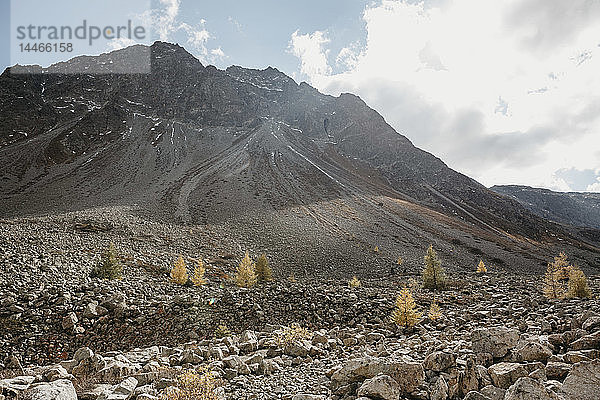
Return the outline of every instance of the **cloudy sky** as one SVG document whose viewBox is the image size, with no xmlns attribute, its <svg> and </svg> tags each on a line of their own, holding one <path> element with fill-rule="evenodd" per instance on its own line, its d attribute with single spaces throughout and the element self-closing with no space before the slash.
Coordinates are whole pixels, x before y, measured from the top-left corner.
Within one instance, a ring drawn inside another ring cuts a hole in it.
<svg viewBox="0 0 600 400">
<path fill-rule="evenodd" d="M 440 0 L 418 1 L 376 0 L 233 1 L 152 0 L 120 13 L 148 26 L 152 33 L 144 43 L 159 39 L 179 43 L 205 63 L 222 68 L 233 64 L 256 68 L 274 66 L 299 81 L 306 81 L 325 93 L 353 92 L 382 114 L 391 125 L 418 146 L 438 156 L 451 167 L 473 177 L 488 186 L 495 184 L 523 184 L 559 190 L 600 191 L 600 15 L 600 0 Z M 128 40 L 112 40 L 81 51 L 96 53 L 132 43 Z M 1 63 L 5 66 L 19 61 L 8 49 L 6 38 L 15 32 L 3 34 Z M 97 20 L 113 18 L 121 2 L 107 8 L 105 0 L 101 9 L 93 12 Z M 36 11 L 45 16 L 44 4 L 67 3 L 61 0 L 57 2 L 40 1 Z M 81 15 L 68 14 L 66 5 L 63 13 L 75 22 Z M 49 58 L 38 62 L 45 65 L 56 60 Z M 8 0 L 0 0 L 3 8 L 7 9 Z"/>
</svg>

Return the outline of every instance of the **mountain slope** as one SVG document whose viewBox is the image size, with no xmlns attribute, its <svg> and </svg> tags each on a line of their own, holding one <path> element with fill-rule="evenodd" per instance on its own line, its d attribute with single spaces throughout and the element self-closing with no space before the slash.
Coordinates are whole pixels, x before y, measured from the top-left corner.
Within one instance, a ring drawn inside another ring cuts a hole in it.
<svg viewBox="0 0 600 400">
<path fill-rule="evenodd" d="M 0 151 L 2 215 L 9 215 L 64 211 L 117 204 L 135 206 L 154 217 L 216 227 L 245 246 L 267 250 L 282 264 L 322 272 L 368 268 L 375 273 L 384 273 L 401 253 L 414 268 L 420 264 L 423 250 L 430 242 L 447 255 L 449 263 L 457 268 L 484 256 L 496 263 L 531 269 L 543 265 L 557 243 L 571 248 L 582 264 L 593 264 L 596 250 L 561 228 L 530 213 L 516 201 L 492 192 L 475 181 L 448 168 L 441 160 L 413 146 L 408 139 L 394 131 L 379 114 L 354 95 L 326 96 L 304 83 L 299 85 L 276 69 L 254 70 L 233 66 L 224 71 L 204 66 L 179 46 L 158 42 L 151 46 L 152 74 L 113 74 L 65 75 L 73 65 L 93 67 L 131 63 L 144 46 L 136 46 L 95 57 L 83 57 L 53 66 L 41 73 L 13 74 L 7 69 L 0 78 Z M 382 252 L 372 254 L 376 245 Z"/>
<path fill-rule="evenodd" d="M 514 185 L 498 185 L 492 187 L 491 190 L 519 201 L 523 206 L 537 215 L 544 218 L 561 224 L 574 226 L 579 228 L 578 230 L 583 236 L 600 243 L 600 194 L 596 193 L 590 193 L 568 192 L 567 193 L 557 192 L 545 189 Z"/>
</svg>

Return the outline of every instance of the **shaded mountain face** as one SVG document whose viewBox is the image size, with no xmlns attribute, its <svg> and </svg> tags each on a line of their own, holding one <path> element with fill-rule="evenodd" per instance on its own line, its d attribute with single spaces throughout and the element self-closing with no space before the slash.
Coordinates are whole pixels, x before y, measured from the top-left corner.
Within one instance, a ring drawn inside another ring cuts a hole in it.
<svg viewBox="0 0 600 400">
<path fill-rule="evenodd" d="M 523 206 L 537 215 L 549 220 L 562 224 L 578 227 L 581 233 L 600 242 L 600 193 L 556 192 L 546 189 L 515 185 L 498 185 L 492 187 L 491 190 L 519 201 Z"/>
<path fill-rule="evenodd" d="M 270 251 L 283 263 L 296 264 L 301 260 L 315 269 L 370 268 L 383 271 L 400 255 L 420 266 L 424 248 L 430 243 L 448 254 L 448 261 L 457 266 L 487 257 L 497 264 L 516 265 L 525 269 L 544 265 L 553 245 L 571 246 L 582 264 L 593 264 L 596 250 L 562 228 L 534 215 L 514 200 L 491 191 L 475 181 L 447 167 L 441 160 L 413 146 L 409 140 L 396 132 L 358 97 L 347 93 L 338 97 L 326 96 L 304 83 L 299 85 L 277 69 L 254 70 L 233 66 L 224 71 L 202 64 L 179 46 L 158 42 L 150 47 L 152 66 L 150 74 L 66 74 L 73 65 L 95 69 L 132 63 L 144 46 L 135 46 L 96 57 L 80 57 L 31 74 L 12 74 L 9 68 L 0 77 L 0 199 L 2 216 L 63 211 L 116 204 L 133 205 L 157 218 L 222 227 L 246 245 Z M 368 254 L 377 245 L 382 251 L 375 260 Z"/>
</svg>

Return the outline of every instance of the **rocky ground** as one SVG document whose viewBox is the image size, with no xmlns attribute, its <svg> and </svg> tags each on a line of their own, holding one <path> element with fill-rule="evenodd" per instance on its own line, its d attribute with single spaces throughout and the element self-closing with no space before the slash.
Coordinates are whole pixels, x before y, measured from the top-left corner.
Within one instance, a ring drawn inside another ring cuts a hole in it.
<svg viewBox="0 0 600 400">
<path fill-rule="evenodd" d="M 540 275 L 516 275 L 492 267 L 487 274 L 476 274 L 474 265 L 451 271 L 449 289 L 435 295 L 444 315 L 435 322 L 424 316 L 414 330 L 403 331 L 388 322 L 399 289 L 418 277 L 420 266 L 410 265 L 384 278 L 369 279 L 367 271 L 357 270 L 363 286 L 351 290 L 344 279 L 316 279 L 298 274 L 294 282 L 273 263 L 276 281 L 247 290 L 237 288 L 227 279 L 244 252 L 220 227 L 193 227 L 150 222 L 125 211 L 112 210 L 104 216 L 99 210 L 52 216 L 0 220 L 0 361 L 0 398 L 65 399 L 154 399 L 174 383 L 179 371 L 208 365 L 220 382 L 219 397 L 235 399 L 454 399 L 596 399 L 600 389 L 600 306 L 597 298 L 549 301 L 542 296 Z M 200 256 L 207 262 L 209 283 L 204 287 L 180 286 L 168 281 L 168 270 L 179 253 L 191 263 Z M 125 266 L 123 280 L 109 281 L 89 278 L 89 273 L 108 241 L 114 241 Z M 294 323 L 308 329 L 306 337 L 287 343 L 281 342 L 286 327 Z M 434 297 L 430 291 L 414 289 L 418 310 L 425 315 Z M 588 276 L 593 293 L 600 294 L 600 275 Z M 232 332 L 221 338 L 214 337 L 218 325 L 226 325 Z"/>
</svg>

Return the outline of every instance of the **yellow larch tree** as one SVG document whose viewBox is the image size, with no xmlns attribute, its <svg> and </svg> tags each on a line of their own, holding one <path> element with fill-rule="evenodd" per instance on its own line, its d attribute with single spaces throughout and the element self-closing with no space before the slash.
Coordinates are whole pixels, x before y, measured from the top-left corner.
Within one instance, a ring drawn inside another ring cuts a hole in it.
<svg viewBox="0 0 600 400">
<path fill-rule="evenodd" d="M 273 280 L 272 273 L 268 260 L 265 253 L 262 253 L 257 260 L 255 268 L 258 281 L 263 282 L 269 282 Z"/>
<path fill-rule="evenodd" d="M 480 260 L 477 266 L 477 268 L 476 272 L 479 273 L 486 273 L 487 271 L 487 269 L 483 261 L 481 260 Z"/>
<path fill-rule="evenodd" d="M 199 259 L 194 269 L 194 271 L 191 280 L 195 287 L 196 286 L 202 286 L 206 284 L 208 282 L 205 276 L 206 269 L 204 263 L 201 258 Z"/>
<path fill-rule="evenodd" d="M 392 314 L 392 320 L 397 326 L 406 328 L 413 327 L 417 323 L 421 316 L 421 314 L 416 311 L 416 305 L 411 293 L 408 288 L 404 287 L 400 292 L 396 299 L 395 308 Z"/>
<path fill-rule="evenodd" d="M 178 284 L 183 285 L 188 281 L 188 276 L 186 267 L 185 262 L 182 256 L 180 255 L 174 265 L 171 271 L 170 275 L 172 281 Z"/>
<path fill-rule="evenodd" d="M 549 263 L 544 277 L 543 290 L 545 296 L 550 299 L 563 299 L 566 294 L 565 284 L 561 281 L 564 279 L 564 271 L 569 267 L 566 254 L 562 252 L 556 257 L 555 256 L 553 262 Z"/>
<path fill-rule="evenodd" d="M 236 275 L 235 279 L 236 283 L 239 287 L 249 288 L 254 286 L 257 282 L 257 279 L 255 267 L 255 263 L 251 259 L 249 255 L 248 251 L 246 251 L 245 255 L 238 266 Z"/>
</svg>

